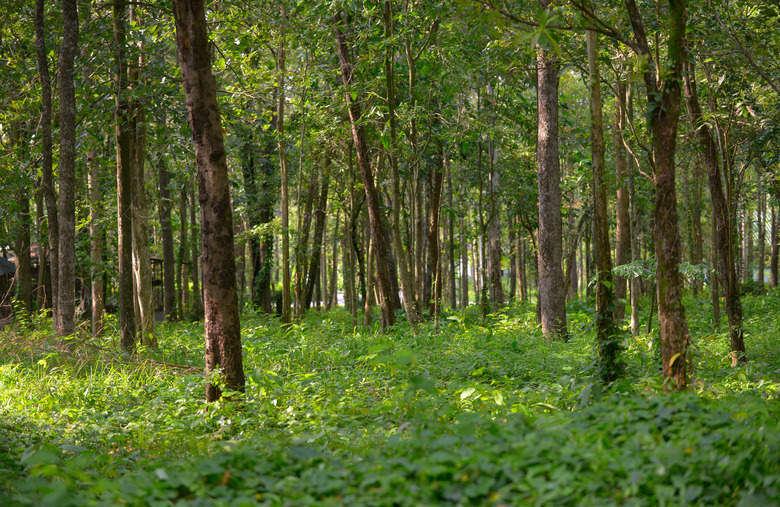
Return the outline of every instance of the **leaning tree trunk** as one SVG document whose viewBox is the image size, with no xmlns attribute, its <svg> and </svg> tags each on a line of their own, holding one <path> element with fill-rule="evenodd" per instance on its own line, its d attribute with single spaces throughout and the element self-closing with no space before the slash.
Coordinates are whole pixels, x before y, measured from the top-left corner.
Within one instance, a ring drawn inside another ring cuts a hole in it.
<svg viewBox="0 0 780 507">
<path fill-rule="evenodd" d="M 597 341 L 599 353 L 599 371 L 601 379 L 605 382 L 611 382 L 617 379 L 620 374 L 619 367 L 620 339 L 613 315 L 615 302 L 609 234 L 609 219 L 607 213 L 607 191 L 604 179 L 605 165 L 605 144 L 604 140 L 600 75 L 597 58 L 598 54 L 598 41 L 596 32 L 588 30 L 586 36 L 589 67 L 591 122 L 591 135 L 594 203 L 594 238 L 598 281 L 596 289 L 597 317 Z"/>
<path fill-rule="evenodd" d="M 189 118 L 194 140 L 201 212 L 203 281 L 204 291 L 206 349 L 206 374 L 220 368 L 225 389 L 242 392 L 245 388 L 236 284 L 232 211 L 221 119 L 217 103 L 216 84 L 211 68 L 211 60 L 205 15 L 204 0 L 173 0 L 179 61 L 181 68 Z M 206 401 L 216 401 L 221 397 L 222 389 L 210 381 L 206 385 Z"/>
<path fill-rule="evenodd" d="M 675 174 L 675 156 L 681 95 L 682 66 L 685 59 L 684 41 L 686 28 L 685 0 L 669 0 L 669 29 L 667 70 L 662 83 L 658 83 L 652 53 L 648 44 L 641 16 L 634 0 L 625 0 L 630 20 L 640 54 L 648 60 L 644 74 L 648 105 L 649 125 L 651 130 L 656 194 L 655 207 L 655 228 L 654 233 L 656 260 L 656 285 L 659 323 L 661 338 L 661 356 L 664 379 L 673 379 L 674 384 L 665 383 L 665 390 L 682 390 L 687 388 L 690 363 L 690 337 L 682 303 L 683 281 L 679 268 L 681 245 L 678 222 Z"/>
<path fill-rule="evenodd" d="M 724 286 L 726 311 L 729 323 L 732 358 L 732 364 L 746 360 L 742 321 L 743 319 L 741 301 L 739 291 L 739 280 L 736 268 L 734 245 L 730 220 L 729 204 L 724 191 L 718 158 L 718 145 L 709 126 L 704 120 L 698 98 L 693 64 L 689 62 L 686 67 L 685 78 L 685 97 L 690 120 L 696 131 L 696 136 L 701 149 L 703 161 L 707 171 L 716 232 L 720 281 Z"/>
<path fill-rule="evenodd" d="M 537 90 L 538 112 L 537 154 L 539 207 L 538 216 L 538 271 L 539 303 L 543 336 L 548 340 L 568 339 L 565 299 L 565 285 L 561 263 L 562 259 L 562 228 L 560 174 L 558 143 L 558 110 L 559 60 L 553 51 L 538 47 L 537 52 Z M 542 8 L 547 8 L 550 3 L 546 0 L 541 0 Z"/>
<path fill-rule="evenodd" d="M 79 25 L 76 0 L 62 0 L 64 33 L 58 62 L 60 91 L 60 146 L 59 169 L 59 203 L 58 284 L 56 289 L 59 315 L 57 333 L 61 335 L 69 335 L 75 333 L 75 269 L 76 265 L 75 244 L 76 217 L 75 212 L 76 121 L 74 62 L 78 43 Z"/>
<path fill-rule="evenodd" d="M 355 92 L 351 91 L 353 87 L 353 69 L 345 36 L 339 28 L 341 21 L 340 16 L 336 15 L 334 19 L 336 35 L 336 45 L 343 82 L 348 92 L 349 114 L 352 130 L 353 140 L 356 148 L 358 162 L 365 190 L 377 267 L 377 274 L 383 318 L 382 323 L 384 327 L 393 326 L 395 319 L 393 306 L 392 289 L 387 256 L 388 252 L 386 245 L 378 196 L 370 163 L 367 145 L 365 139 L 361 106 L 355 97 Z"/>
</svg>

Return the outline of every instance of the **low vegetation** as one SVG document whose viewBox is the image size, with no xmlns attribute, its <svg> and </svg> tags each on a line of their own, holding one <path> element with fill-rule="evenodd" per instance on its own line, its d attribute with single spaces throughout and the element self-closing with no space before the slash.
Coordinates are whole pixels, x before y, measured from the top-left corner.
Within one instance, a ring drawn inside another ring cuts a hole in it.
<svg viewBox="0 0 780 507">
<path fill-rule="evenodd" d="M 48 318 L 21 323 L 0 333 L 0 504 L 7 505 L 389 505 L 649 505 L 715 504 L 768 505 L 780 503 L 780 320 L 780 292 L 745 297 L 748 364 L 731 368 L 725 324 L 714 330 L 707 300 L 688 297 L 686 306 L 693 335 L 694 378 L 690 392 L 664 396 L 655 334 L 625 338 L 626 377 L 607 387 L 598 384 L 593 342 L 595 310 L 580 302 L 568 306 L 572 338 L 568 343 L 543 341 L 530 306 L 519 304 L 483 319 L 477 307 L 443 314 L 437 331 L 431 323 L 414 331 L 401 319 L 391 333 L 354 328 L 345 312 L 310 313 L 305 320 L 284 330 L 274 318 L 245 313 L 242 328 L 248 391 L 237 402 L 204 403 L 203 324 L 165 324 L 159 331 L 160 351 L 143 350 L 133 359 L 122 358 L 115 329 L 98 340 L 82 334 L 62 342 L 49 338 Z"/>
</svg>

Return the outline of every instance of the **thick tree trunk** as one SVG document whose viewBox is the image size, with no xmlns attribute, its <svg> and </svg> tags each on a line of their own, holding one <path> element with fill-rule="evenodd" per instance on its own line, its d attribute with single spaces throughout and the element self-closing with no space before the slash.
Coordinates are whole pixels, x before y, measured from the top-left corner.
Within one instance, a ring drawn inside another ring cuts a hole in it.
<svg viewBox="0 0 780 507">
<path fill-rule="evenodd" d="M 698 98 L 693 64 L 688 62 L 684 76 L 685 82 L 685 97 L 691 123 L 694 127 L 702 155 L 703 162 L 707 172 L 713 211 L 713 221 L 716 226 L 716 233 L 720 280 L 724 286 L 726 311 L 729 322 L 732 357 L 732 364 L 746 360 L 742 323 L 742 309 L 739 291 L 739 281 L 736 269 L 734 245 L 730 220 L 729 204 L 724 191 L 718 158 L 718 146 L 708 125 L 704 120 Z"/>
<path fill-rule="evenodd" d="M 120 346 L 124 353 L 131 354 L 135 352 L 136 330 L 134 316 L 132 262 L 132 220 L 131 209 L 132 197 L 131 138 L 132 133 L 125 44 L 126 40 L 125 29 L 126 0 L 114 0 L 113 12 L 116 75 L 116 162 L 119 253 L 118 258 Z"/>
<path fill-rule="evenodd" d="M 202 253 L 205 318 L 206 350 L 206 374 L 220 368 L 225 389 L 241 392 L 245 390 L 235 272 L 233 226 L 231 202 L 221 120 L 217 103 L 216 84 L 211 69 L 211 60 L 203 0 L 174 0 L 174 13 L 179 60 L 181 67 L 188 112 L 194 140 L 201 212 L 203 255 Z M 208 381 L 206 388 L 206 401 L 217 401 L 221 396 L 221 388 Z"/>
<path fill-rule="evenodd" d="M 353 69 L 345 36 L 338 27 L 341 22 L 340 16 L 334 18 L 336 37 L 336 48 L 339 59 L 343 82 L 348 93 L 349 113 L 354 143 L 356 148 L 358 162 L 365 190 L 371 228 L 372 239 L 374 243 L 377 263 L 377 274 L 383 317 L 383 325 L 391 327 L 394 323 L 394 314 L 391 282 L 387 259 L 387 251 L 378 196 L 370 163 L 363 127 L 361 105 L 356 99 L 353 89 Z"/>
<path fill-rule="evenodd" d="M 619 76 L 616 83 L 617 93 L 615 99 L 615 123 L 613 131 L 613 140 L 615 155 L 616 181 L 617 188 L 616 209 L 616 257 L 615 262 L 617 266 L 628 264 L 631 260 L 631 229 L 630 231 L 628 165 L 626 149 L 623 143 L 623 131 L 626 120 L 626 94 L 625 85 Z M 627 281 L 624 277 L 615 276 L 615 294 L 616 302 L 614 316 L 615 320 L 622 321 L 625 317 L 625 302 L 627 294 Z"/>
<path fill-rule="evenodd" d="M 598 64 L 598 41 L 596 32 L 587 31 L 586 38 L 589 67 L 591 123 L 591 135 L 594 205 L 594 231 L 598 282 L 596 290 L 597 316 L 597 341 L 599 353 L 599 370 L 601 379 L 605 382 L 612 382 L 620 376 L 619 357 L 621 347 L 617 327 L 614 320 L 615 299 L 609 236 L 609 220 L 607 206 L 607 188 L 604 180 L 605 166 L 605 143 L 604 139 L 600 75 Z"/>
<path fill-rule="evenodd" d="M 547 340 L 568 339 L 565 299 L 565 287 L 562 268 L 562 228 L 560 174 L 558 143 L 558 105 L 559 61 L 554 52 L 540 47 L 537 51 L 537 91 L 538 113 L 537 152 L 539 208 L 538 217 L 538 278 L 542 331 Z M 545 0 L 541 0 L 542 7 L 546 8 L 549 3 Z"/>
<path fill-rule="evenodd" d="M 51 288 L 48 301 L 52 306 L 53 326 L 55 332 L 59 327 L 59 317 L 58 300 L 56 292 L 59 280 L 58 271 L 59 267 L 58 250 L 59 227 L 57 197 L 53 174 L 52 119 L 51 80 L 48 65 L 47 49 L 45 43 L 44 8 L 44 0 L 35 0 L 35 34 L 38 72 L 41 84 L 42 100 L 42 110 L 40 123 L 42 150 L 42 173 L 41 180 L 43 195 L 46 204 L 48 221 L 48 239 L 47 252 L 39 251 L 39 256 L 43 258 L 48 254 L 48 263 L 41 262 L 42 267 L 48 265 L 50 270 Z"/>
<path fill-rule="evenodd" d="M 59 207 L 58 214 L 59 226 L 58 259 L 59 265 L 58 274 L 57 296 L 59 303 L 57 307 L 59 313 L 57 333 L 61 335 L 69 335 L 75 333 L 75 280 L 76 276 L 75 235 L 76 225 L 75 204 L 76 134 L 76 114 L 74 62 L 78 44 L 79 24 L 76 0 L 62 0 L 63 20 L 64 31 L 58 64 L 60 96 L 60 145 L 59 168 Z"/>
<path fill-rule="evenodd" d="M 103 318 L 105 309 L 104 305 L 103 266 L 103 240 L 101 228 L 102 212 L 100 193 L 100 170 L 97 149 L 92 149 L 87 156 L 89 196 L 90 206 L 90 251 L 91 267 L 90 272 L 91 276 L 92 336 L 100 336 L 104 328 Z"/>
</svg>

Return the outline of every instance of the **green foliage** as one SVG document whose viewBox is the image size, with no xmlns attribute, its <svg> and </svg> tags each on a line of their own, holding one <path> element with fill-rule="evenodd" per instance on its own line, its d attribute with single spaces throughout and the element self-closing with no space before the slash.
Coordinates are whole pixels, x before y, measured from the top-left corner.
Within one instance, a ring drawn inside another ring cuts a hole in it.
<svg viewBox="0 0 780 507">
<path fill-rule="evenodd" d="M 351 328 L 351 317 L 339 310 L 325 314 L 315 312 L 286 330 L 275 318 L 251 313 L 244 315 L 243 336 L 247 391 L 241 402 L 203 403 L 202 324 L 181 323 L 160 325 L 161 351 L 146 351 L 130 363 L 117 354 L 114 334 L 98 340 L 78 336 L 66 343 L 50 339 L 45 319 L 33 319 L 22 328 L 6 330 L 0 336 L 0 503 L 14 505 L 169 505 L 332 505 L 659 504 L 763 504 L 780 501 L 780 429 L 778 422 L 780 356 L 777 345 L 780 325 L 770 317 L 780 312 L 780 296 L 746 297 L 746 340 L 753 363 L 731 369 L 726 334 L 714 332 L 706 317 L 709 307 L 696 298 L 685 300 L 694 333 L 695 393 L 662 396 L 662 376 L 648 335 L 624 338 L 627 377 L 605 388 L 599 381 L 593 335 L 594 308 L 582 303 L 570 306 L 571 342 L 544 342 L 535 323 L 534 308 L 526 302 L 484 317 L 479 306 L 443 313 L 438 333 L 428 324 L 414 334 L 404 321 L 388 334 Z"/>
</svg>

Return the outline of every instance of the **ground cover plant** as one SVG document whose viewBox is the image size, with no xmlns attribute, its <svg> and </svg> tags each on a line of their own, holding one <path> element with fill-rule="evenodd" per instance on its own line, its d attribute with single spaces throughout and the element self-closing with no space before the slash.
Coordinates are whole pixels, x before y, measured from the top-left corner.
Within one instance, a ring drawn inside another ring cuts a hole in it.
<svg viewBox="0 0 780 507">
<path fill-rule="evenodd" d="M 595 311 L 583 302 L 568 306 L 572 336 L 568 343 L 543 341 L 531 306 L 521 303 L 484 318 L 477 307 L 443 314 L 438 330 L 432 324 L 413 329 L 400 321 L 390 333 L 353 327 L 347 314 L 310 312 L 306 319 L 284 330 L 273 317 L 246 313 L 242 331 L 248 387 L 239 401 L 206 404 L 203 397 L 202 323 L 164 325 L 159 333 L 160 351 L 142 350 L 131 360 L 120 356 L 115 332 L 97 340 L 80 335 L 66 341 L 50 339 L 45 319 L 23 323 L 2 332 L 0 376 L 0 492 L 2 505 L 359 505 L 656 505 L 706 504 L 769 505 L 780 503 L 780 348 L 778 344 L 780 293 L 746 297 L 746 335 L 751 362 L 731 368 L 725 325 L 714 329 L 707 301 L 691 297 L 686 302 L 693 335 L 694 380 L 690 392 L 664 396 L 655 333 L 624 337 L 626 377 L 604 387 L 598 381 L 593 340 Z"/>
</svg>

